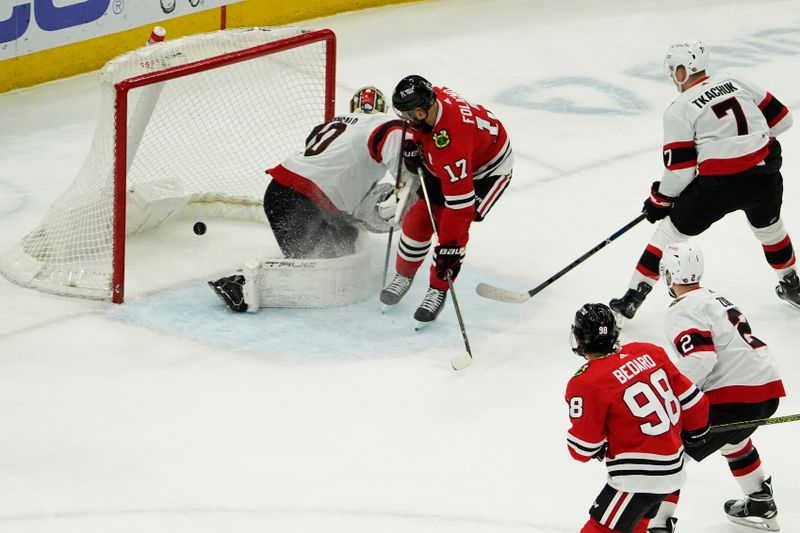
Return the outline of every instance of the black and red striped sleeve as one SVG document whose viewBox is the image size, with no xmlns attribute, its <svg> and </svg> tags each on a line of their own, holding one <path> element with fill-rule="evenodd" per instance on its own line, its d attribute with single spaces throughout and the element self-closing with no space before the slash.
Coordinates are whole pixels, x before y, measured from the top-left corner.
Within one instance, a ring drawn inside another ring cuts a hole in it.
<svg viewBox="0 0 800 533">
<path fill-rule="evenodd" d="M 713 338 L 711 331 L 692 328 L 680 332 L 674 339 L 673 343 L 679 354 L 685 357 L 700 352 L 712 352 L 715 350 Z"/>
<path fill-rule="evenodd" d="M 677 198 L 686 187 L 695 178 L 698 156 L 694 140 L 695 134 L 693 122 L 686 115 L 686 110 L 682 107 L 672 104 L 664 114 L 664 138 L 662 151 L 664 166 L 664 170 L 658 192 L 667 197 Z"/>
<path fill-rule="evenodd" d="M 770 93 L 768 91 L 765 97 L 759 104 L 759 108 L 764 116 L 771 130 L 777 126 L 789 113 L 789 109 Z"/>
<path fill-rule="evenodd" d="M 394 131 L 402 132 L 403 128 L 403 121 L 398 119 L 385 122 L 377 127 L 371 134 L 368 141 L 368 147 L 370 155 L 377 163 L 383 163 L 383 158 L 382 154 L 384 145 L 385 144 L 390 133 Z"/>
<path fill-rule="evenodd" d="M 697 163 L 697 152 L 694 141 L 681 141 L 674 142 L 664 145 L 663 150 L 664 165 L 668 170 L 675 171 L 688 168 L 693 168 Z"/>
</svg>

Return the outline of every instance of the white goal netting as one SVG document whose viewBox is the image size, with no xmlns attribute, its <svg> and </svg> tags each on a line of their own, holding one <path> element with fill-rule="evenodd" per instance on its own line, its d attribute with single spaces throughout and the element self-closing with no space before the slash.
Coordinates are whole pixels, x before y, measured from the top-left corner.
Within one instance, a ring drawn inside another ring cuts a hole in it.
<svg viewBox="0 0 800 533">
<path fill-rule="evenodd" d="M 101 299 L 121 300 L 125 237 L 185 214 L 242 217 L 263 217 L 261 203 L 268 180 L 264 171 L 304 144 L 305 135 L 332 111 L 332 54 L 326 44 L 333 34 L 288 27 L 226 30 L 168 41 L 129 52 L 109 62 L 99 73 L 102 95 L 100 116 L 89 155 L 73 183 L 49 209 L 40 223 L 0 259 L 0 271 L 13 282 L 52 293 Z M 127 113 L 117 117 L 119 87 L 140 84 L 143 76 L 154 83 L 131 89 L 127 97 Z M 127 136 L 124 159 L 116 141 Z M 130 261 L 147 261 L 140 257 Z"/>
</svg>

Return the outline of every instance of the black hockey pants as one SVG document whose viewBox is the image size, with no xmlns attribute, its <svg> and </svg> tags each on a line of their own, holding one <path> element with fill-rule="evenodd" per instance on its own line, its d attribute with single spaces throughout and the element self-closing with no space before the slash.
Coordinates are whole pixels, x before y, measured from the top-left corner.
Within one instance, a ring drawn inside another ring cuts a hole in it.
<svg viewBox="0 0 800 533">
<path fill-rule="evenodd" d="M 267 187 L 264 198 L 264 210 L 274 235 L 285 257 L 290 258 L 332 258 L 355 254 L 355 242 L 358 235 L 358 229 L 346 220 L 342 214 L 323 209 L 301 193 L 272 180 Z"/>
</svg>

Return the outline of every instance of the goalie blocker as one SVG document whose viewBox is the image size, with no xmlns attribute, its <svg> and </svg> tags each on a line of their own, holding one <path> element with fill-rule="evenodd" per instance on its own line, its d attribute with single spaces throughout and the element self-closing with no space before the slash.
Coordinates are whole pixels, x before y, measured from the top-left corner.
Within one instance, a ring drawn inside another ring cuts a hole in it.
<svg viewBox="0 0 800 533">
<path fill-rule="evenodd" d="M 210 286 L 231 311 L 256 313 L 260 307 L 307 308 L 324 308 L 344 306 L 364 301 L 374 294 L 375 288 L 364 281 L 364 272 L 370 272 L 369 255 L 361 253 L 336 258 L 314 259 L 282 259 L 245 262 L 241 271 L 233 275 L 208 282 Z"/>
</svg>

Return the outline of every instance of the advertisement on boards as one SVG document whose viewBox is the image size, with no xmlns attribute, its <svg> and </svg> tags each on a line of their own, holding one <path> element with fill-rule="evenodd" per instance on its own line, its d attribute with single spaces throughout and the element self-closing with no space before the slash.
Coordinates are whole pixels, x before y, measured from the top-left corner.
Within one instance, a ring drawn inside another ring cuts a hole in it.
<svg viewBox="0 0 800 533">
<path fill-rule="evenodd" d="M 160 21 L 233 4 L 243 0 L 1 0 L 0 5 L 0 61 L 127 30 Z"/>
</svg>

